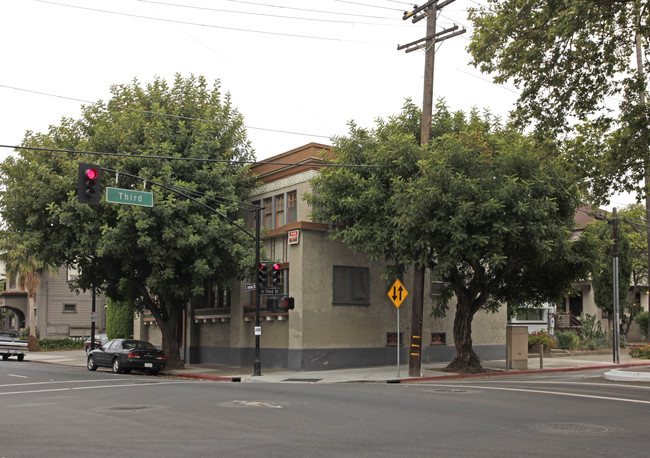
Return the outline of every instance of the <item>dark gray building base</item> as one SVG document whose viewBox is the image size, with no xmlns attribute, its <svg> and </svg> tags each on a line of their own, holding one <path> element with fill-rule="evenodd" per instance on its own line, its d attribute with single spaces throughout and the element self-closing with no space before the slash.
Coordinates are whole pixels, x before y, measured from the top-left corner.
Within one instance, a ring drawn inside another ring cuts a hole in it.
<svg viewBox="0 0 650 458">
<path fill-rule="evenodd" d="M 397 361 L 396 347 L 383 347 L 381 348 L 353 348 L 293 350 L 289 349 L 260 349 L 260 359 L 262 368 L 280 368 L 299 371 L 337 369 L 395 365 Z M 187 364 L 219 364 L 237 367 L 253 367 L 254 357 L 254 349 L 250 348 L 242 349 L 222 347 L 190 347 Z M 450 345 L 437 345 L 424 348 L 422 359 L 422 363 L 451 362 L 457 353 L 455 347 Z M 474 346 L 474 350 L 482 360 L 494 360 L 505 359 L 506 355 L 505 345 L 483 345 Z M 401 348 L 400 359 L 401 364 L 408 364 L 407 348 Z"/>
</svg>

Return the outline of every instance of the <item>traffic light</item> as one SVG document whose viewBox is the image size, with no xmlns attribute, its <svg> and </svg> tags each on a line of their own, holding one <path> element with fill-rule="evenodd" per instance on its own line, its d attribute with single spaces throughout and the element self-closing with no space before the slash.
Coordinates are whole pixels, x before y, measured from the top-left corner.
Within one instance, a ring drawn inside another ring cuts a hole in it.
<svg viewBox="0 0 650 458">
<path fill-rule="evenodd" d="M 286 310 L 293 310 L 295 307 L 295 302 L 293 297 L 284 297 L 283 300 L 283 308 Z"/>
<path fill-rule="evenodd" d="M 256 276 L 257 274 L 257 282 L 258 288 L 262 288 L 267 287 L 268 281 L 268 277 L 267 264 L 264 262 L 262 262 L 258 264 L 257 269 Z"/>
<path fill-rule="evenodd" d="M 277 263 L 270 263 L 271 275 L 271 281 L 273 286 L 279 286 L 281 283 L 281 274 L 280 265 Z"/>
<path fill-rule="evenodd" d="M 78 167 L 78 202 L 83 204 L 96 205 L 100 204 L 101 192 L 101 167 L 98 165 L 80 163 Z"/>
</svg>

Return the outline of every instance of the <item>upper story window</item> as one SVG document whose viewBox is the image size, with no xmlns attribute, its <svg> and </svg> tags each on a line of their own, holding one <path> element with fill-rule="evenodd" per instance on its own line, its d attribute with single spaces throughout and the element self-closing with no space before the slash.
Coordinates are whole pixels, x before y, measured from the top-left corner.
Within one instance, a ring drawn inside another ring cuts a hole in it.
<svg viewBox="0 0 650 458">
<path fill-rule="evenodd" d="M 285 214 L 285 202 L 284 195 L 275 196 L 275 228 L 278 228 L 285 224 L 284 216 Z"/>
<path fill-rule="evenodd" d="M 365 267 L 339 266 L 333 266 L 333 304 L 338 305 L 369 305 L 369 269 Z"/>
<path fill-rule="evenodd" d="M 292 191 L 287 193 L 287 208 L 286 223 L 292 223 L 297 221 L 297 191 Z"/>
<path fill-rule="evenodd" d="M 266 198 L 261 201 L 263 207 L 261 224 L 268 229 L 277 229 L 288 223 L 297 222 L 297 191 L 291 191 L 287 193 L 275 195 L 275 196 Z M 252 223 L 255 228 L 255 216 L 253 216 Z M 253 204 L 260 205 L 260 201 L 254 201 Z"/>
<path fill-rule="evenodd" d="M 263 222 L 263 226 L 270 229 L 274 229 L 273 222 L 273 211 L 272 198 L 264 199 L 264 207 L 263 214 L 264 212 Z"/>
</svg>

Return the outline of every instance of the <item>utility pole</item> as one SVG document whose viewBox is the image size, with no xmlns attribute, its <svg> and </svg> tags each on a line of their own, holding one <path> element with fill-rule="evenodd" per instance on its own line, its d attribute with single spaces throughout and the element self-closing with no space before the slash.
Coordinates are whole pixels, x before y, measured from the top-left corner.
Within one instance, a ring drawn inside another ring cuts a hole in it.
<svg viewBox="0 0 650 458">
<path fill-rule="evenodd" d="M 436 33 L 436 24 L 437 12 L 456 0 L 444 0 L 438 4 L 438 0 L 431 0 L 421 6 L 415 6 L 412 12 L 404 12 L 403 21 L 412 18 L 412 23 L 416 23 L 427 17 L 426 34 L 424 38 L 402 45 L 398 45 L 397 50 L 404 50 L 408 53 L 421 49 L 425 49 L 424 85 L 421 134 L 421 145 L 426 146 L 430 140 L 432 112 L 433 108 L 433 89 L 435 54 L 435 44 L 466 32 L 464 28 L 460 31 L 457 26 Z M 412 319 L 409 358 L 409 377 L 419 377 L 421 372 L 422 330 L 425 266 L 416 262 L 414 270 L 414 281 L 412 309 Z"/>
<path fill-rule="evenodd" d="M 619 289 L 618 254 L 618 222 L 617 209 L 613 207 L 612 230 L 612 237 L 613 241 L 612 250 L 613 291 L 613 332 L 613 364 L 620 364 L 620 333 L 619 310 Z"/>
</svg>

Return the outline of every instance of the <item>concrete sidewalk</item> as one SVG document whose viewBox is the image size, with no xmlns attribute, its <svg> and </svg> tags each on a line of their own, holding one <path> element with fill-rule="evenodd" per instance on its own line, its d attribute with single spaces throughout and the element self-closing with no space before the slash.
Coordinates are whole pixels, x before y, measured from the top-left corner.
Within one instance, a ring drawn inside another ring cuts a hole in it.
<svg viewBox="0 0 650 458">
<path fill-rule="evenodd" d="M 262 376 L 252 376 L 253 367 L 234 367 L 208 364 L 188 365 L 182 370 L 163 370 L 164 375 L 186 378 L 220 381 L 247 382 L 304 383 L 343 383 L 348 382 L 371 383 L 404 383 L 420 381 L 475 377 L 502 376 L 522 374 L 601 369 L 611 369 L 604 375 L 607 379 L 621 381 L 650 382 L 650 360 L 631 359 L 624 349 L 620 354 L 620 365 L 613 364 L 612 352 L 586 352 L 556 353 L 549 357 L 545 356 L 543 362 L 543 369 L 540 369 L 540 357 L 531 357 L 528 361 L 528 370 L 505 370 L 506 360 L 490 360 L 482 361 L 482 365 L 489 372 L 481 374 L 457 374 L 441 371 L 449 363 L 426 363 L 421 366 L 421 377 L 408 377 L 408 366 L 397 367 L 392 366 L 314 371 L 292 371 L 284 369 L 262 368 Z M 80 367 L 86 367 L 86 354 L 82 349 L 71 351 L 35 352 L 27 354 L 25 361 L 30 361 Z"/>
</svg>

